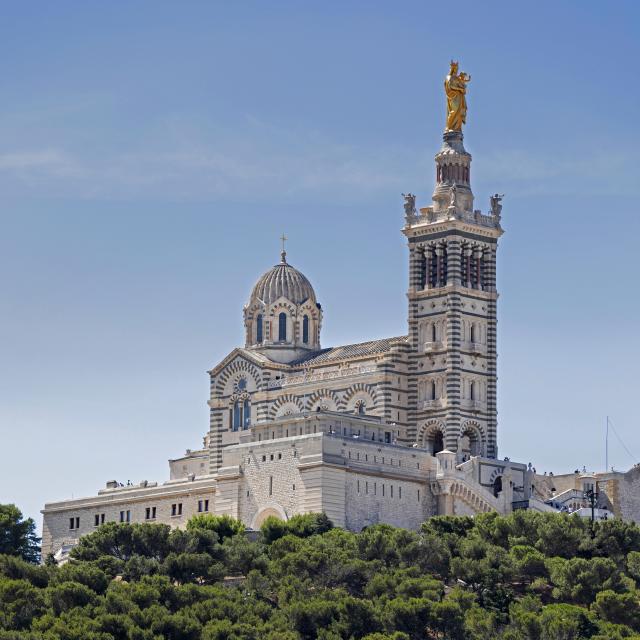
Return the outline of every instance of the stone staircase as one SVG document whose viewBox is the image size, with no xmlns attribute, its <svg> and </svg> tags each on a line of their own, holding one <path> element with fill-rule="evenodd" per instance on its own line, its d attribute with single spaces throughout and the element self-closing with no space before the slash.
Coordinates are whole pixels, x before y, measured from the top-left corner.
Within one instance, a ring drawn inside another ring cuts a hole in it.
<svg viewBox="0 0 640 640">
<path fill-rule="evenodd" d="M 484 513 L 494 511 L 505 514 L 511 512 L 512 492 L 511 487 L 507 486 L 497 497 L 490 491 L 478 484 L 472 476 L 473 465 L 472 461 L 456 465 L 456 453 L 445 450 L 436 454 L 438 461 L 438 466 L 435 479 L 431 483 L 431 489 L 434 495 L 440 496 L 444 504 L 440 511 L 453 514 L 455 500 L 464 503 L 474 513 Z"/>
</svg>

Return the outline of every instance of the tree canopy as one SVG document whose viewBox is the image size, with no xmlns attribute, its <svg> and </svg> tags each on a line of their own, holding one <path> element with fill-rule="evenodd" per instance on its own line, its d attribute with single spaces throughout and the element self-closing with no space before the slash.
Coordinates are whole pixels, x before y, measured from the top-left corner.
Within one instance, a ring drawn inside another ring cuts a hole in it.
<svg viewBox="0 0 640 640">
<path fill-rule="evenodd" d="M 38 562 L 40 555 L 39 545 L 41 539 L 36 536 L 36 526 L 32 518 L 23 519 L 23 514 L 14 504 L 0 504 L 0 554 L 22 557 L 26 562 Z"/>
<path fill-rule="evenodd" d="M 640 530 L 636 525 L 615 520 L 597 523 L 592 538 L 588 523 L 575 516 L 518 511 L 505 517 L 487 513 L 476 517 L 434 517 L 417 532 L 380 524 L 354 534 L 334 527 L 324 514 L 297 515 L 286 522 L 268 518 L 258 534 L 247 533 L 238 521 L 212 516 L 194 518 L 183 531 L 158 524 L 106 524 L 82 539 L 65 565 L 27 563 L 18 553 L 0 555 L 0 640 L 313 640 L 563 640 L 640 638 Z"/>
</svg>

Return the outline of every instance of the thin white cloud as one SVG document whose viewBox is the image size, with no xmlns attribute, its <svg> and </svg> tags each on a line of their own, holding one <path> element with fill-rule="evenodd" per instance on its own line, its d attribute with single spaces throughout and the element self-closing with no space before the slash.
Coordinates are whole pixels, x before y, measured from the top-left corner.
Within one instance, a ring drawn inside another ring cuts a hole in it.
<svg viewBox="0 0 640 640">
<path fill-rule="evenodd" d="M 640 195 L 640 182 L 637 178 L 638 154 L 633 149 L 607 148 L 573 149 L 570 154 L 564 149 L 556 149 L 543 153 L 534 153 L 521 149 L 506 149 L 484 158 L 475 174 L 480 174 L 484 181 L 508 186 L 512 191 L 520 195 L 530 195 L 544 193 L 548 195 L 615 195 L 620 196 Z"/>
<path fill-rule="evenodd" d="M 416 158 L 414 150 L 397 146 L 374 148 L 337 141 L 319 132 L 279 128 L 250 116 L 233 127 L 213 129 L 205 123 L 176 119 L 152 124 L 125 148 L 114 148 L 111 144 L 88 149 L 70 139 L 68 144 L 37 149 L 0 149 L 0 188 L 6 193 L 20 194 L 27 185 L 29 194 L 72 197 L 189 198 L 279 199 L 305 196 L 335 200 L 365 200 L 411 189 L 427 197 L 431 189 L 432 159 L 426 152 Z M 539 154 L 512 148 L 477 160 L 475 174 L 479 182 L 499 185 L 511 194 L 552 193 L 595 193 L 638 192 L 638 181 L 630 178 L 634 164 L 630 151 L 596 149 L 571 155 L 559 152 Z"/>
<path fill-rule="evenodd" d="M 70 167 L 72 163 L 68 155 L 55 149 L 43 149 L 45 150 L 24 151 L 0 154 L 0 170 L 5 171 L 19 171 L 38 170 L 45 169 L 56 173 L 63 172 Z"/>
</svg>

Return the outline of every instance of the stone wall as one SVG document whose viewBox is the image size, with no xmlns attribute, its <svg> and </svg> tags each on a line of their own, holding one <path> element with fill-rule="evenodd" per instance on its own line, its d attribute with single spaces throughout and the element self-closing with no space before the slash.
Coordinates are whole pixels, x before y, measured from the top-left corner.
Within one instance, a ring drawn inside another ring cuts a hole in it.
<svg viewBox="0 0 640 640">
<path fill-rule="evenodd" d="M 358 531 L 367 526 L 379 523 L 386 523 L 403 528 L 416 529 L 432 514 L 434 502 L 427 484 L 363 473 L 352 472 L 347 474 L 345 501 L 345 525 L 347 529 Z"/>
<path fill-rule="evenodd" d="M 182 478 L 186 478 L 190 475 L 201 476 L 208 475 L 209 465 L 209 451 L 208 450 L 200 450 L 196 451 L 188 450 L 183 457 L 169 460 L 170 480 L 174 480 Z"/>
<path fill-rule="evenodd" d="M 598 485 L 606 494 L 614 511 L 614 515 L 628 521 L 632 521 L 640 523 L 640 467 L 636 466 L 625 473 L 609 474 L 606 480 L 599 480 Z"/>
<path fill-rule="evenodd" d="M 225 513 L 239 518 L 249 526 L 256 529 L 269 514 L 287 518 L 298 513 L 325 512 L 336 525 L 359 531 L 365 526 L 379 522 L 416 529 L 427 517 L 435 512 L 435 504 L 429 488 L 429 480 L 435 472 L 435 460 L 422 450 L 319 432 L 287 438 L 249 442 L 227 448 L 224 452 L 224 466 L 219 470 L 216 513 Z"/>
<path fill-rule="evenodd" d="M 123 511 L 124 521 L 134 523 L 147 522 L 168 524 L 172 527 L 180 527 L 185 525 L 189 518 L 198 513 L 199 500 L 204 510 L 204 501 L 209 500 L 208 510 L 213 513 L 215 496 L 215 480 L 211 478 L 192 481 L 171 482 L 158 486 L 154 484 L 145 486 L 115 487 L 102 490 L 97 496 L 46 504 L 43 511 L 42 557 L 50 553 L 55 553 L 64 545 L 75 544 L 81 536 L 91 533 L 103 522 L 120 522 Z M 155 506 L 155 518 L 147 518 L 147 508 L 151 509 L 150 517 Z M 171 515 L 175 504 L 175 515 Z M 73 518 L 73 529 L 70 525 Z M 178 505 L 182 505 L 181 513 Z"/>
</svg>

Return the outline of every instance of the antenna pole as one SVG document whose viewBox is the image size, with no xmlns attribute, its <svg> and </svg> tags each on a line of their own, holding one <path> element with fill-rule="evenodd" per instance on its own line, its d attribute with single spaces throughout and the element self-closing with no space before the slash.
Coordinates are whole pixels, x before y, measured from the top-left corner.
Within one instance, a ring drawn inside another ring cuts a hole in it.
<svg viewBox="0 0 640 640">
<path fill-rule="evenodd" d="M 608 472 L 609 467 L 608 466 L 608 441 L 609 423 L 609 419 L 607 415 L 606 418 L 606 429 L 605 450 L 605 472 Z"/>
</svg>

